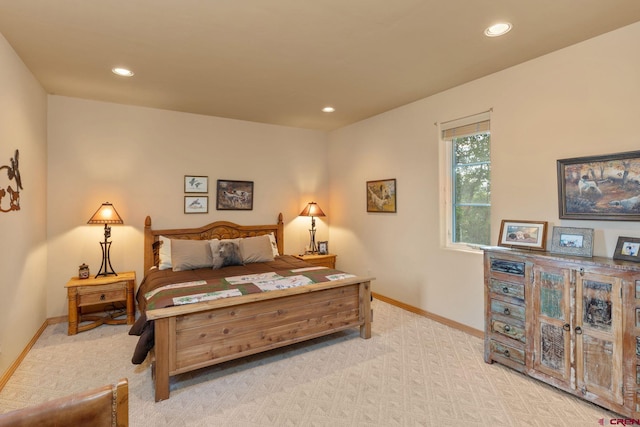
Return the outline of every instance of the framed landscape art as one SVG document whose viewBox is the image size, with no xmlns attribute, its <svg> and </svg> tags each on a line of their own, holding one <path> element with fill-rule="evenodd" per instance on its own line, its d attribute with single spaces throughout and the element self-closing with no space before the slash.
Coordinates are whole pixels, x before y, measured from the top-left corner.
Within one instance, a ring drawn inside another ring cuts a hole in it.
<svg viewBox="0 0 640 427">
<path fill-rule="evenodd" d="M 559 215 L 560 219 L 611 220 L 640 220 L 640 151 L 629 152 L 606 155 L 557 160 Z"/>
</svg>

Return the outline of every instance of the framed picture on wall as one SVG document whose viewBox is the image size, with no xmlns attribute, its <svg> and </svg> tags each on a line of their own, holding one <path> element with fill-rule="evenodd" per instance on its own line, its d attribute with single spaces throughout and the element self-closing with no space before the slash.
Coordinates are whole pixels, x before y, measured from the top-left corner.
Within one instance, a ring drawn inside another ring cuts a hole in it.
<svg viewBox="0 0 640 427">
<path fill-rule="evenodd" d="M 208 196 L 184 196 L 184 214 L 204 213 L 208 213 Z"/>
<path fill-rule="evenodd" d="M 217 180 L 216 210 L 252 210 L 253 208 L 254 185 L 253 181 Z"/>
<path fill-rule="evenodd" d="M 640 220 L 640 151 L 604 155 L 557 160 L 558 193 L 559 203 L 559 217 L 563 219 L 604 220 L 629 220 L 636 221 Z"/>
<path fill-rule="evenodd" d="M 208 176 L 200 176 L 184 175 L 184 193 L 208 193 Z"/>
<path fill-rule="evenodd" d="M 384 179 L 382 180 L 366 181 L 366 188 L 367 212 L 376 212 L 395 213 L 397 208 L 396 203 L 396 179 Z"/>
</svg>

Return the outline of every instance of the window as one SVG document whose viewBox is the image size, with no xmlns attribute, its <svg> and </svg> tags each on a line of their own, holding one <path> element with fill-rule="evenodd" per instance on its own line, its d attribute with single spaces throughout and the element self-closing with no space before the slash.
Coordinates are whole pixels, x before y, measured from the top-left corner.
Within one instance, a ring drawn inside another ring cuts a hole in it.
<svg viewBox="0 0 640 427">
<path fill-rule="evenodd" d="M 447 244 L 452 245 L 460 244 L 483 245 L 490 245 L 490 216 L 491 212 L 490 197 L 490 124 L 488 113 L 441 124 L 442 136 L 447 148 L 448 190 L 445 196 L 447 209 Z"/>
</svg>

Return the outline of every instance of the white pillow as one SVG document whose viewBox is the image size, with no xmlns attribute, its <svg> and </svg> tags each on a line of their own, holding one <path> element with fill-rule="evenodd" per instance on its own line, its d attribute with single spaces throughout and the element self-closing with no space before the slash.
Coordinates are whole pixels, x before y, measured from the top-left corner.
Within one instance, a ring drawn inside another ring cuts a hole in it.
<svg viewBox="0 0 640 427">
<path fill-rule="evenodd" d="M 278 246 L 276 240 L 274 233 L 270 233 L 269 236 L 270 241 L 273 253 L 274 258 L 275 257 L 279 256 Z"/>
<path fill-rule="evenodd" d="M 158 236 L 161 243 L 159 251 L 159 261 L 158 270 L 172 269 L 171 250 L 171 240 L 163 236 Z"/>
</svg>

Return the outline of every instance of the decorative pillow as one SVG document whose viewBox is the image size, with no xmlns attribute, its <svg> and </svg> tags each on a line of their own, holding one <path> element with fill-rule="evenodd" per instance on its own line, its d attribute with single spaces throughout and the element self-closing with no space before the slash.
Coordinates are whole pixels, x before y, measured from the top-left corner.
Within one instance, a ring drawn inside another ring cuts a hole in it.
<svg viewBox="0 0 640 427">
<path fill-rule="evenodd" d="M 172 239 L 171 244 L 171 258 L 173 271 L 180 271 L 191 270 L 201 268 L 212 267 L 213 263 L 210 246 L 207 240 Z"/>
<path fill-rule="evenodd" d="M 267 236 L 269 236 L 271 247 L 272 245 L 273 256 L 275 257 L 279 256 L 279 253 L 276 239 L 274 234 L 272 233 L 271 233 Z"/>
<path fill-rule="evenodd" d="M 239 239 L 225 239 L 221 240 L 215 239 L 211 239 L 209 243 L 213 261 L 212 265 L 213 269 L 218 269 L 226 266 L 239 265 L 243 265 L 242 257 L 239 245 Z"/>
<path fill-rule="evenodd" d="M 172 269 L 171 250 L 171 240 L 164 236 L 158 236 L 161 243 L 159 251 L 159 264 L 158 266 L 159 270 Z"/>
<path fill-rule="evenodd" d="M 240 239 L 240 250 L 242 257 L 244 263 L 266 262 L 274 260 L 273 252 L 272 248 L 271 241 L 268 235 L 264 235 L 260 236 Z"/>
</svg>

